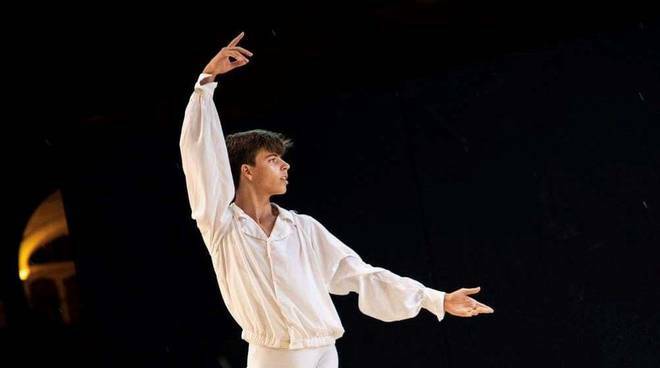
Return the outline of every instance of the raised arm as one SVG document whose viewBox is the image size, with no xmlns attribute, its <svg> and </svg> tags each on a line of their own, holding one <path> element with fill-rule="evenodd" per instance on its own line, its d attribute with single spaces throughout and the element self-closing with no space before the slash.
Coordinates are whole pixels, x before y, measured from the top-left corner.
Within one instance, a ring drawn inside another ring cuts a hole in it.
<svg viewBox="0 0 660 368">
<path fill-rule="evenodd" d="M 213 93 L 218 84 L 214 81 L 217 75 L 226 73 L 233 69 L 247 64 L 252 53 L 236 45 L 243 36 L 242 32 L 226 47 L 222 48 L 208 64 L 198 79 L 185 111 L 179 144 L 181 152 L 183 170 L 185 175 L 192 218 L 196 220 L 199 229 L 209 250 L 214 253 L 215 240 L 224 230 L 229 221 L 228 207 L 235 192 L 225 140 L 218 113 L 213 100 Z"/>
</svg>

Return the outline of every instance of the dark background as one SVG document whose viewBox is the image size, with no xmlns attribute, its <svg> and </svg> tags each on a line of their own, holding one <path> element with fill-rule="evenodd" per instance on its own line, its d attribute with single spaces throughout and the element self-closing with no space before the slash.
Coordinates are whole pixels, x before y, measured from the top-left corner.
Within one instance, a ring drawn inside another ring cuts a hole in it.
<svg viewBox="0 0 660 368">
<path fill-rule="evenodd" d="M 242 30 L 247 33 L 241 44 L 255 53 L 250 64 L 221 78 L 215 97 L 226 133 L 257 128 L 279 131 L 293 138 L 289 192 L 273 200 L 287 208 L 314 216 L 369 262 L 443 291 L 482 286 L 475 298 L 495 308 L 495 314 L 466 319 L 448 315 L 441 323 L 426 310 L 413 319 L 387 324 L 359 313 L 356 295 L 333 297 L 347 332 L 337 343 L 342 367 L 574 367 L 658 367 L 660 346 L 658 247 L 660 243 L 660 22 L 648 6 L 634 2 L 609 8 L 598 4 L 429 2 L 373 1 L 357 4 L 213 6 L 188 9 L 75 9 L 77 16 L 56 17 L 43 8 L 15 29 L 7 76 L 16 82 L 5 117 L 6 200 L 11 218 L 2 243 L 2 295 L 7 323 L 2 333 L 2 365 L 244 367 L 247 347 L 221 299 L 208 255 L 190 214 L 177 144 L 183 112 L 197 75 L 212 56 Z M 62 191 L 80 286 L 81 323 L 71 327 L 51 326 L 35 320 L 24 298 L 16 264 L 23 227 L 35 207 L 56 188 Z"/>
</svg>

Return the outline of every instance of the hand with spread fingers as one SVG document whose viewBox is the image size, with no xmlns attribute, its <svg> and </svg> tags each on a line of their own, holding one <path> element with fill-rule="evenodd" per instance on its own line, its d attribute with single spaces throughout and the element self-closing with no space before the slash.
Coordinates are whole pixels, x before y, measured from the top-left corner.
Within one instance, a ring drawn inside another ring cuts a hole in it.
<svg viewBox="0 0 660 368">
<path fill-rule="evenodd" d="M 242 47 L 238 46 L 238 44 L 245 34 L 242 32 L 232 40 L 227 46 L 222 48 L 211 60 L 204 69 L 203 72 L 212 76 L 207 78 L 206 82 L 214 80 L 217 75 L 226 73 L 236 68 L 246 65 L 250 60 L 247 58 L 253 56 L 253 53 Z"/>
<path fill-rule="evenodd" d="M 446 293 L 444 301 L 444 307 L 446 312 L 455 316 L 464 317 L 471 317 L 482 313 L 489 314 L 495 313 L 494 310 L 490 307 L 477 301 L 467 295 L 477 294 L 480 290 L 480 286 L 475 288 L 462 288 L 451 293 Z"/>
</svg>

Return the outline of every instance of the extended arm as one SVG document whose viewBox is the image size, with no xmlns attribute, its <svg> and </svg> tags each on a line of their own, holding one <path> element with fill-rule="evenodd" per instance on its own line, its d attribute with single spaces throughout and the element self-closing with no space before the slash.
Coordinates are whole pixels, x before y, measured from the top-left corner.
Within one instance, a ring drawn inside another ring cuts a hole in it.
<svg viewBox="0 0 660 368">
<path fill-rule="evenodd" d="M 415 317 L 423 307 L 435 315 L 439 321 L 443 319 L 446 312 L 456 316 L 467 317 L 473 316 L 483 313 L 494 313 L 493 309 L 475 300 L 467 295 L 478 293 L 480 288 L 468 289 L 464 288 L 448 293 L 430 288 L 413 279 L 400 276 L 386 269 L 365 263 L 357 253 L 338 239 L 316 220 L 312 219 L 314 238 L 318 253 L 323 274 L 327 282 L 329 292 L 334 294 L 343 295 L 353 292 L 359 294 L 359 308 L 365 314 L 384 321 L 395 321 Z"/>
</svg>

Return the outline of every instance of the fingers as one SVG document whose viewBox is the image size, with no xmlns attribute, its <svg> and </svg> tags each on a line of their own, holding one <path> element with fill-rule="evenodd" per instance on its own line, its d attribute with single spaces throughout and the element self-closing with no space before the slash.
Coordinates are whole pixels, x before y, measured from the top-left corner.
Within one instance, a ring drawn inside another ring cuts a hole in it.
<svg viewBox="0 0 660 368">
<path fill-rule="evenodd" d="M 487 306 L 479 305 L 476 310 L 479 313 L 485 313 L 489 314 L 494 313 L 494 310 L 491 308 Z"/>
<path fill-rule="evenodd" d="M 239 61 L 247 63 L 249 61 L 246 56 L 237 51 L 229 49 L 226 49 L 225 51 L 225 55 L 232 57 L 237 60 L 234 62 L 232 62 L 232 64 Z"/>
<path fill-rule="evenodd" d="M 228 50 L 233 50 L 238 51 L 247 56 L 253 56 L 253 53 L 244 48 L 239 46 L 234 46 L 236 47 L 227 47 Z"/>
<path fill-rule="evenodd" d="M 241 32 L 238 36 L 233 39 L 228 45 L 228 47 L 235 47 L 238 43 L 243 38 L 244 34 L 244 32 Z"/>
<path fill-rule="evenodd" d="M 480 307 L 475 310 L 470 310 L 466 312 L 465 311 L 465 316 L 468 317 L 476 316 L 480 314 L 491 314 L 495 312 L 491 310 L 493 309 L 484 310 Z"/>
<path fill-rule="evenodd" d="M 494 309 L 469 297 L 465 297 L 465 306 L 463 310 L 463 315 L 466 317 L 470 317 L 475 316 L 481 314 L 490 314 L 494 313 Z"/>
<path fill-rule="evenodd" d="M 477 315 L 483 313 L 489 314 L 494 313 L 494 310 L 490 307 L 471 298 L 469 298 L 470 300 L 469 306 L 467 312 L 468 316 L 472 316 Z"/>
<path fill-rule="evenodd" d="M 238 67 L 242 66 L 248 63 L 248 61 L 246 60 L 238 60 L 232 63 L 231 62 L 232 68 L 232 69 Z"/>
<path fill-rule="evenodd" d="M 477 306 L 478 310 L 480 307 L 483 311 L 484 309 L 484 313 L 494 313 L 494 309 L 482 303 L 477 302 Z"/>
<path fill-rule="evenodd" d="M 477 288 L 464 288 L 460 289 L 460 292 L 466 295 L 469 295 L 478 293 L 480 291 L 480 287 L 475 287 Z"/>
</svg>

